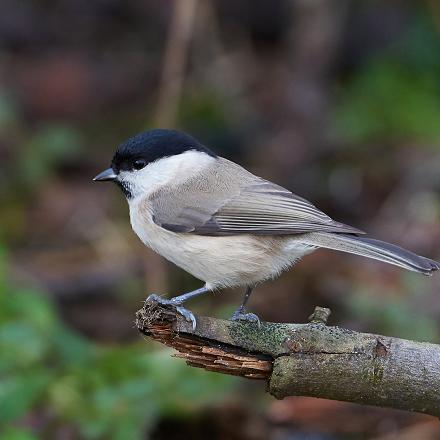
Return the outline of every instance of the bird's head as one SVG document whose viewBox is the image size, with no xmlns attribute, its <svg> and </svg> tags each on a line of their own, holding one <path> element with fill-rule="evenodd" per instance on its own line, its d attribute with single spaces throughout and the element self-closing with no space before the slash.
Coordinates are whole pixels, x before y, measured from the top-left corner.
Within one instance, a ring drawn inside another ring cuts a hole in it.
<svg viewBox="0 0 440 440">
<path fill-rule="evenodd" d="M 214 153 L 189 135 L 179 131 L 164 129 L 154 129 L 136 135 L 130 138 L 119 146 L 114 156 L 110 167 L 99 174 L 92 180 L 97 181 L 112 181 L 120 187 L 129 200 L 150 191 L 155 187 L 176 179 L 188 177 L 198 169 L 218 157 Z"/>
</svg>

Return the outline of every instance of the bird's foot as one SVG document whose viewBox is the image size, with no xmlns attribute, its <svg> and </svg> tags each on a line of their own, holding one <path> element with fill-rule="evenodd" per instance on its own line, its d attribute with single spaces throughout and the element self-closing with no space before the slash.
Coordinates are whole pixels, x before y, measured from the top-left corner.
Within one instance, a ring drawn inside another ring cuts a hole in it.
<svg viewBox="0 0 440 440">
<path fill-rule="evenodd" d="M 256 314 L 252 313 L 246 313 L 245 314 L 243 310 L 237 309 L 239 310 L 235 311 L 231 318 L 232 321 L 242 321 L 250 323 L 256 323 L 260 328 L 261 324 L 259 317 Z"/>
<path fill-rule="evenodd" d="M 173 308 L 179 314 L 187 321 L 191 323 L 194 331 L 196 327 L 196 319 L 193 313 L 184 307 L 182 305 L 182 301 L 176 300 L 176 298 L 167 299 L 155 294 L 150 294 L 145 302 L 153 302 L 161 305 L 166 307 Z"/>
</svg>

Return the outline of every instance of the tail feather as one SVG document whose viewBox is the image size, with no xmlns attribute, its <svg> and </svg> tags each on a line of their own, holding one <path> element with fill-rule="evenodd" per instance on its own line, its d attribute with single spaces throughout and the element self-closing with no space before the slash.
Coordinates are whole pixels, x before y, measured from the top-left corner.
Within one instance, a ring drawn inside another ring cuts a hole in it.
<svg viewBox="0 0 440 440">
<path fill-rule="evenodd" d="M 426 275 L 432 275 L 432 272 L 440 269 L 440 263 L 425 257 L 417 255 L 407 250 L 395 245 L 385 242 L 360 236 L 345 234 L 323 233 L 312 233 L 307 235 L 311 238 L 310 244 L 321 247 L 350 253 L 378 260 Z"/>
</svg>

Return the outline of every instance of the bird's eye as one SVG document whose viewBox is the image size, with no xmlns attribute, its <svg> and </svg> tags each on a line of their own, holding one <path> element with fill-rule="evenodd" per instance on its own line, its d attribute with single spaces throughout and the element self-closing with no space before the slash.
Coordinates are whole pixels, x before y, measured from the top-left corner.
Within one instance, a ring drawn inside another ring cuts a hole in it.
<svg viewBox="0 0 440 440">
<path fill-rule="evenodd" d="M 133 162 L 133 167 L 135 170 L 139 170 L 145 167 L 147 163 L 146 162 L 144 159 L 138 159 Z"/>
</svg>

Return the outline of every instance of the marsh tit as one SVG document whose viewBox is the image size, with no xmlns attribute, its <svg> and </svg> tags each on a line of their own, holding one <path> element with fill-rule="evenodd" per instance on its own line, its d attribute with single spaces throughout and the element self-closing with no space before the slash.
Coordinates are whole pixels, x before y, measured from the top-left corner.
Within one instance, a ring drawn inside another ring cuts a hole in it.
<svg viewBox="0 0 440 440">
<path fill-rule="evenodd" d="M 276 184 L 254 175 L 239 165 L 218 155 L 187 134 L 175 130 L 155 129 L 134 136 L 119 146 L 109 168 L 95 177 L 94 181 L 112 181 L 121 188 L 128 202 L 132 228 L 144 244 L 205 283 L 204 287 L 168 300 L 152 294 L 148 299 L 174 308 L 195 326 L 195 316 L 181 305 L 188 299 L 216 289 L 241 286 L 246 288 L 243 302 L 231 318 L 258 322 L 256 315 L 245 312 L 245 307 L 254 286 L 264 281 L 277 277 L 305 255 L 322 248 L 346 252 L 378 260 L 427 275 L 440 268 L 439 263 L 389 243 L 363 237 L 363 231 L 333 220 L 305 199 Z"/>
</svg>

